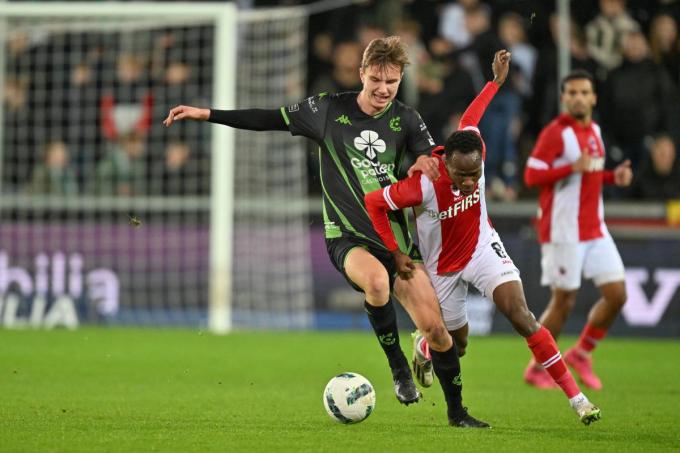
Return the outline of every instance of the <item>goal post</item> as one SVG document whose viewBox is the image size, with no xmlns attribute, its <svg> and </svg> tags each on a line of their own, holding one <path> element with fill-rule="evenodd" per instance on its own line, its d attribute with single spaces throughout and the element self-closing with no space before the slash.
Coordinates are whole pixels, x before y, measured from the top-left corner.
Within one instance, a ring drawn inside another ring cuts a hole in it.
<svg viewBox="0 0 680 453">
<path fill-rule="evenodd" d="M 235 134 L 231 128 L 216 126 L 213 131 L 212 154 L 213 163 L 210 231 L 210 274 L 209 329 L 216 333 L 225 333 L 232 330 L 231 300 L 233 268 L 232 264 L 233 254 L 232 242 L 233 238 L 234 188 L 234 154 Z M 220 45 L 215 46 L 215 59 L 214 74 L 215 86 L 213 100 L 213 105 L 225 109 L 232 109 L 236 107 L 235 93 L 236 87 L 236 57 L 237 27 L 235 4 L 222 5 L 216 20 L 216 30 L 215 39 Z"/>
<path fill-rule="evenodd" d="M 0 77 L 12 83 L 14 99 L 0 106 L 0 217 L 0 326 L 42 325 L 65 299 L 71 304 L 60 308 L 64 319 L 107 324 L 199 325 L 221 334 L 236 328 L 302 328 L 310 326 L 312 305 L 307 212 L 305 146 L 301 139 L 270 132 L 254 133 L 206 123 L 178 122 L 168 129 L 160 125 L 161 116 L 178 103 L 219 108 L 275 108 L 301 99 L 304 94 L 307 12 L 298 8 L 239 12 L 233 3 L 3 3 L 0 13 L 0 38 L 17 36 L 0 55 Z M 74 191 L 39 177 L 53 148 L 75 166 Z M 144 177 L 119 184 L 102 184 L 122 158 L 114 152 L 142 155 Z M 157 166 L 168 161 L 172 147 L 189 149 L 196 160 L 180 177 Z"/>
</svg>

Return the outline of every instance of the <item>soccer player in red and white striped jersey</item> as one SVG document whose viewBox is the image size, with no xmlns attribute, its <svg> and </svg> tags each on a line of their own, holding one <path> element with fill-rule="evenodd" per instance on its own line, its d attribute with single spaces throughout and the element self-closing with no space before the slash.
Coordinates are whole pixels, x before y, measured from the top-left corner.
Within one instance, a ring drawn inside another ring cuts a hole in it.
<svg viewBox="0 0 680 453">
<path fill-rule="evenodd" d="M 587 424 L 600 418 L 600 410 L 583 395 L 567 367 L 550 332 L 539 324 L 527 307 L 518 270 L 506 252 L 498 235 L 492 226 L 487 213 L 484 195 L 484 161 L 486 154 L 485 146 L 477 126 L 486 108 L 508 75 L 510 53 L 503 50 L 496 53 L 493 64 L 494 81 L 488 83 L 462 116 L 459 129 L 448 138 L 444 147 L 436 148 L 432 155 L 438 159 L 441 177 L 433 181 L 418 173 L 406 179 L 366 195 L 365 203 L 373 225 L 388 249 L 392 252 L 400 274 L 407 275 L 415 268 L 411 259 L 400 251 L 389 221 L 388 212 L 409 207 L 414 207 L 421 252 L 439 302 L 445 323 L 462 354 L 467 343 L 468 326 L 465 305 L 468 285 L 473 284 L 487 297 L 492 299 L 499 309 L 526 340 L 536 360 L 543 365 L 555 382 L 562 388 L 580 419 Z M 425 342 L 421 341 L 415 344 L 417 353 L 414 368 L 427 365 L 419 356 L 426 356 L 427 350 Z M 416 370 L 417 378 L 422 375 Z"/>
<path fill-rule="evenodd" d="M 600 128 L 592 119 L 592 112 L 597 100 L 592 76 L 584 71 L 574 71 L 561 82 L 561 100 L 567 110 L 543 129 L 527 163 L 524 177 L 527 186 L 539 186 L 538 233 L 542 256 L 542 284 L 551 287 L 552 295 L 550 302 L 539 321 L 557 338 L 575 302 L 582 275 L 594 281 L 603 296 L 592 308 L 577 344 L 565 353 L 565 361 L 573 367 L 585 385 L 594 389 L 602 388 L 601 379 L 593 372 L 590 354 L 614 321 L 626 300 L 624 265 L 604 222 L 602 195 L 602 184 L 629 185 L 633 177 L 629 160 L 612 170 L 604 170 L 605 153 Z M 536 387 L 549 388 L 554 385 L 540 365 L 532 360 L 525 372 L 525 380 Z"/>
</svg>

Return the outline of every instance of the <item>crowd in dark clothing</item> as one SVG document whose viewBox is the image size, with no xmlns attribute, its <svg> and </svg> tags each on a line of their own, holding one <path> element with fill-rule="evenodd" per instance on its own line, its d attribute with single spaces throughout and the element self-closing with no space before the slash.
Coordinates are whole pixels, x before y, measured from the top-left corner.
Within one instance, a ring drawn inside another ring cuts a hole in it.
<svg viewBox="0 0 680 453">
<path fill-rule="evenodd" d="M 518 178 L 539 131 L 559 113 L 558 48 L 558 21 L 554 2 L 533 1 L 515 2 L 501 0 L 413 1 L 369 1 L 325 15 L 310 23 L 310 88 L 311 92 L 359 89 L 358 75 L 352 84 L 335 83 L 333 75 L 343 63 L 334 50 L 340 47 L 354 49 L 353 62 L 360 58 L 360 50 L 374 37 L 397 33 L 409 44 L 412 66 L 406 71 L 398 99 L 417 107 L 438 144 L 456 127 L 460 114 L 486 81 L 492 79 L 490 63 L 496 50 L 507 47 L 514 55 L 510 80 L 489 107 L 480 126 L 489 151 L 485 168 L 491 196 L 507 201 L 528 194 Z M 680 37 L 678 33 L 680 1 L 573 0 L 571 4 L 570 38 L 568 44 L 571 69 L 585 69 L 595 76 L 598 99 L 595 120 L 601 125 L 608 153 L 608 168 L 627 159 L 631 160 L 635 174 L 634 188 L 609 190 L 608 195 L 624 198 L 667 199 L 680 190 L 680 181 L 669 173 L 658 181 L 653 160 L 654 146 L 660 136 L 666 137 L 670 166 L 676 168 L 675 148 L 680 141 Z M 656 196 L 650 189 L 660 185 Z"/>
<path fill-rule="evenodd" d="M 170 130 L 157 127 L 170 107 L 179 104 L 208 106 L 212 81 L 213 36 L 210 28 L 182 27 L 136 34 L 80 33 L 34 36 L 20 31 L 7 34 L 2 175 L 2 191 L 37 193 L 123 195 L 200 195 L 209 193 L 209 129 L 202 123 L 182 122 Z M 370 0 L 312 16 L 308 22 L 308 94 L 361 90 L 358 70 L 363 49 L 375 37 L 398 34 L 408 45 L 411 64 L 407 67 L 398 98 L 419 110 L 436 142 L 441 143 L 456 128 L 462 112 L 487 80 L 491 80 L 491 61 L 496 50 L 506 47 L 513 55 L 510 78 L 489 107 L 480 126 L 488 148 L 486 175 L 492 197 L 509 201 L 528 194 L 519 177 L 539 131 L 559 113 L 558 50 L 558 21 L 553 1 L 467 0 Z M 571 0 L 569 50 L 571 67 L 588 70 L 595 76 L 598 101 L 595 120 L 602 126 L 610 167 L 629 158 L 636 176 L 631 190 L 612 190 L 608 195 L 626 198 L 665 199 L 680 196 L 676 148 L 680 140 L 680 0 Z M 309 153 L 310 194 L 319 195 L 317 154 Z M 313 3 L 309 1 L 250 1 L 250 7 Z"/>
<path fill-rule="evenodd" d="M 4 193 L 28 193 L 36 195 L 72 195 L 79 194 L 111 196 L 156 195 L 201 195 L 209 192 L 209 130 L 198 122 L 184 122 L 169 132 L 159 127 L 169 108 L 180 103 L 207 104 L 210 95 L 211 77 L 212 29 L 200 27 L 177 27 L 167 30 L 116 32 L 66 30 L 50 33 L 37 33 L 29 29 L 16 28 L 7 34 L 2 169 L 2 189 Z M 185 46 L 204 45 L 204 51 L 198 54 Z M 193 41 L 184 40 L 183 34 L 193 37 Z"/>
</svg>

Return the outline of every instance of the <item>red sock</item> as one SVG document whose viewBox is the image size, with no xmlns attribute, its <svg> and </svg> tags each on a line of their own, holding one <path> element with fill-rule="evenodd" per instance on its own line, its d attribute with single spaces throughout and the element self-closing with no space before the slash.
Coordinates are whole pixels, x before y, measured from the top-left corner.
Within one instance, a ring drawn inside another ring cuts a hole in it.
<svg viewBox="0 0 680 453">
<path fill-rule="evenodd" d="M 577 347 L 583 351 L 588 353 L 592 351 L 597 345 L 597 343 L 605 337 L 607 332 L 607 329 L 600 328 L 592 326 L 590 323 L 587 323 L 581 332 Z"/>
<path fill-rule="evenodd" d="M 568 398 L 572 398 L 580 393 L 580 389 L 568 369 L 551 334 L 545 327 L 542 326 L 538 331 L 526 339 L 527 343 L 533 354 L 536 361 L 541 364 L 554 380 L 562 389 Z"/>
</svg>

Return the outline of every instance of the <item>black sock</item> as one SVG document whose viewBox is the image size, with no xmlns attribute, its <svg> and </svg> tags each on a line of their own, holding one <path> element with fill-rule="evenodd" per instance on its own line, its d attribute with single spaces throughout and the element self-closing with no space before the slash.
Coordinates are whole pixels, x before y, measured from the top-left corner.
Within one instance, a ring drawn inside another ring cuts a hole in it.
<svg viewBox="0 0 680 453">
<path fill-rule="evenodd" d="M 386 305 L 379 307 L 371 305 L 365 301 L 365 309 L 376 336 L 388 359 L 391 368 L 393 369 L 404 366 L 408 367 L 408 363 L 400 347 L 397 325 L 396 312 L 391 298 Z"/>
<path fill-rule="evenodd" d="M 430 349 L 434 371 L 439 380 L 445 396 L 447 404 L 449 418 L 456 418 L 465 413 L 462 404 L 462 384 L 460 363 L 457 349 L 455 343 L 450 349 L 444 352 L 440 352 Z"/>
</svg>

